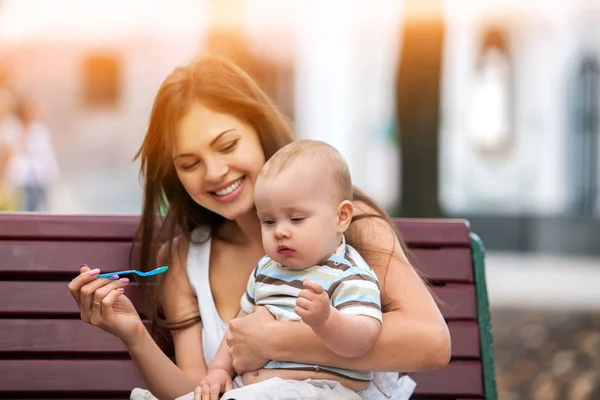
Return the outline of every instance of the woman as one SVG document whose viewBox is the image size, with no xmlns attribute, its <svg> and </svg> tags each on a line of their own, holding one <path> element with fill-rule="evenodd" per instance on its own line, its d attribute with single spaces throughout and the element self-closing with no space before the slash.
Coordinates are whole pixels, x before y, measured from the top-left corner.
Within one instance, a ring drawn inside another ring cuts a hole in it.
<svg viewBox="0 0 600 400">
<path fill-rule="evenodd" d="M 12 177 L 15 186 L 19 187 L 24 196 L 24 210 L 30 212 L 40 211 L 46 206 L 48 190 L 58 177 L 59 165 L 52 144 L 51 134 L 47 126 L 40 120 L 37 105 L 31 98 L 24 97 L 19 100 L 16 109 L 16 114 L 22 127 L 16 153 L 11 166 Z"/>
<path fill-rule="evenodd" d="M 173 239 L 161 247 L 157 260 L 171 267 L 157 283 L 155 291 L 145 290 L 145 300 L 151 300 L 148 311 L 158 325 L 171 330 L 177 362 L 177 366 L 161 351 L 145 328 L 131 303 L 121 292 L 128 281 L 97 279 L 98 271 L 82 266 L 80 275 L 68 285 L 80 309 L 82 319 L 115 335 L 123 341 L 153 394 L 159 398 L 173 398 L 193 391 L 206 372 L 230 320 L 228 341 L 235 369 L 239 372 L 259 369 L 269 360 L 286 360 L 373 371 L 411 371 L 444 367 L 450 358 L 450 341 L 447 326 L 425 283 L 409 263 L 386 213 L 359 191 L 354 192 L 356 215 L 346 236 L 349 243 L 357 249 L 377 274 L 381 285 L 384 320 L 380 335 L 371 350 L 362 357 L 349 359 L 333 354 L 307 326 L 273 320 L 268 311 L 260 309 L 252 315 L 233 321 L 250 273 L 263 254 L 259 221 L 253 205 L 253 189 L 256 176 L 267 159 L 293 138 L 291 127 L 247 74 L 222 59 L 202 58 L 174 71 L 164 82 L 155 99 L 146 136 L 139 152 L 145 181 L 145 198 L 140 228 L 142 269 L 155 268 L 156 239 L 159 233 Z M 166 218 L 158 220 L 159 210 L 167 210 Z"/>
</svg>

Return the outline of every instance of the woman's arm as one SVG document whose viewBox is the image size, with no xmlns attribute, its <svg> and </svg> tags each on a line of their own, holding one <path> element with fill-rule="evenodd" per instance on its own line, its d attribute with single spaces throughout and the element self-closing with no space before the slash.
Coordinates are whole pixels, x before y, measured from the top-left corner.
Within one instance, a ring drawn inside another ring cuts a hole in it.
<svg viewBox="0 0 600 400">
<path fill-rule="evenodd" d="M 159 399 L 172 399 L 193 391 L 206 370 L 203 359 L 201 339 L 201 324 L 197 324 L 187 329 L 179 331 L 173 335 L 177 357 L 181 369 L 176 366 L 163 352 L 149 334 L 133 304 L 123 293 L 122 288 L 127 285 L 128 281 L 98 278 L 99 269 L 92 270 L 84 264 L 80 269 L 80 275 L 68 283 L 68 289 L 78 306 L 81 319 L 85 322 L 109 332 L 122 340 L 150 389 Z M 166 275 L 162 293 L 164 301 L 163 305 L 168 319 L 172 320 L 198 315 L 198 306 L 189 284 L 181 251 L 168 265 L 173 266 Z"/>
<path fill-rule="evenodd" d="M 136 340 L 126 345 L 130 354 L 148 387 L 155 397 L 162 399 L 173 399 L 195 390 L 197 386 L 197 382 L 175 365 L 164 353 L 158 346 L 148 332 L 145 329 L 140 336 Z"/>
<path fill-rule="evenodd" d="M 128 349 L 142 375 L 149 386 L 149 390 L 158 398 L 174 398 L 194 391 L 201 379 L 206 375 L 207 369 L 204 359 L 202 345 L 202 324 L 199 323 L 185 329 L 171 331 L 177 362 L 177 366 L 155 345 L 154 341 L 146 331 L 142 340 L 134 342 Z M 199 315 L 197 299 L 191 288 L 186 271 L 186 257 L 189 243 L 182 237 L 175 239 L 173 246 L 174 255 L 168 264 L 170 268 L 162 284 L 160 298 L 166 317 L 168 321 L 179 321 Z M 159 259 L 164 259 L 164 246 L 159 253 Z"/>
<path fill-rule="evenodd" d="M 385 220 L 377 218 L 366 218 L 354 222 L 347 234 L 350 242 L 359 243 L 368 250 L 360 253 L 377 274 L 382 293 L 384 307 L 383 322 L 380 332 L 372 348 L 363 356 L 356 358 L 347 358 L 337 355 L 327 348 L 309 326 L 295 322 L 276 322 L 262 314 L 255 313 L 261 320 L 252 316 L 236 321 L 231 328 L 230 343 L 235 364 L 236 344 L 240 348 L 237 352 L 241 357 L 249 353 L 243 347 L 262 348 L 261 359 L 285 360 L 372 371 L 399 371 L 406 372 L 444 367 L 450 360 L 450 338 L 447 326 L 436 304 L 424 282 L 409 264 L 392 229 Z M 263 324 L 263 331 L 270 333 L 255 339 L 249 334 L 253 324 Z M 360 212 L 375 212 L 362 204 L 355 204 Z M 381 249 L 382 243 L 393 253 L 391 258 Z"/>
</svg>

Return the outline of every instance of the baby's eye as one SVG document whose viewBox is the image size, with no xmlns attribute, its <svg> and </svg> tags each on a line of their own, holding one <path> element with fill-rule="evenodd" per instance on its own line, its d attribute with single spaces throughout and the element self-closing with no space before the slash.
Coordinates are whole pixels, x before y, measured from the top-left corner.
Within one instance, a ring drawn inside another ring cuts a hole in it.
<svg viewBox="0 0 600 400">
<path fill-rule="evenodd" d="M 304 217 L 295 217 L 291 218 L 291 221 L 296 223 L 299 222 L 303 221 L 306 218 Z"/>
<path fill-rule="evenodd" d="M 274 223 L 274 221 L 272 220 L 263 220 L 263 222 L 262 223 L 266 225 L 273 225 Z"/>
</svg>

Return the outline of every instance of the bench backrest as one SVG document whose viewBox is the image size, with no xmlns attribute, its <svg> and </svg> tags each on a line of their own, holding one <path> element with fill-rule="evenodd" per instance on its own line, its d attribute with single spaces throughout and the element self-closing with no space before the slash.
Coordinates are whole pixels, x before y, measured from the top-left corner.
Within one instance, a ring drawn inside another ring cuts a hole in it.
<svg viewBox="0 0 600 400">
<path fill-rule="evenodd" d="M 66 287 L 83 262 L 107 272 L 128 266 L 130 246 L 139 219 L 135 216 L 78 216 L 0 213 L 0 391 L 1 398 L 128 398 L 131 388 L 146 386 L 121 342 L 112 336 L 79 320 L 78 310 Z M 433 290 L 444 303 L 441 307 L 450 328 L 452 339 L 452 361 L 445 369 L 410 374 L 418 383 L 415 398 L 457 399 L 462 398 L 496 399 L 489 317 L 483 262 L 483 250 L 477 238 L 469 232 L 467 222 L 460 220 L 396 220 L 397 226 L 412 252 L 413 260 L 434 286 Z M 135 282 L 126 291 L 136 305 L 141 304 Z"/>
</svg>

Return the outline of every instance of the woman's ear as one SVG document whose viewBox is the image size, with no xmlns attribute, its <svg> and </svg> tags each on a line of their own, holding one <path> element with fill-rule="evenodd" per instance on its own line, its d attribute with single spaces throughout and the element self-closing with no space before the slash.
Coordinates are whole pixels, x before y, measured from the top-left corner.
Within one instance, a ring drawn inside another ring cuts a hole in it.
<svg viewBox="0 0 600 400">
<path fill-rule="evenodd" d="M 352 202 L 348 200 L 344 200 L 338 205 L 337 209 L 338 221 L 338 225 L 337 229 L 338 233 L 344 233 L 348 228 L 352 220 L 353 212 L 354 208 Z"/>
</svg>

